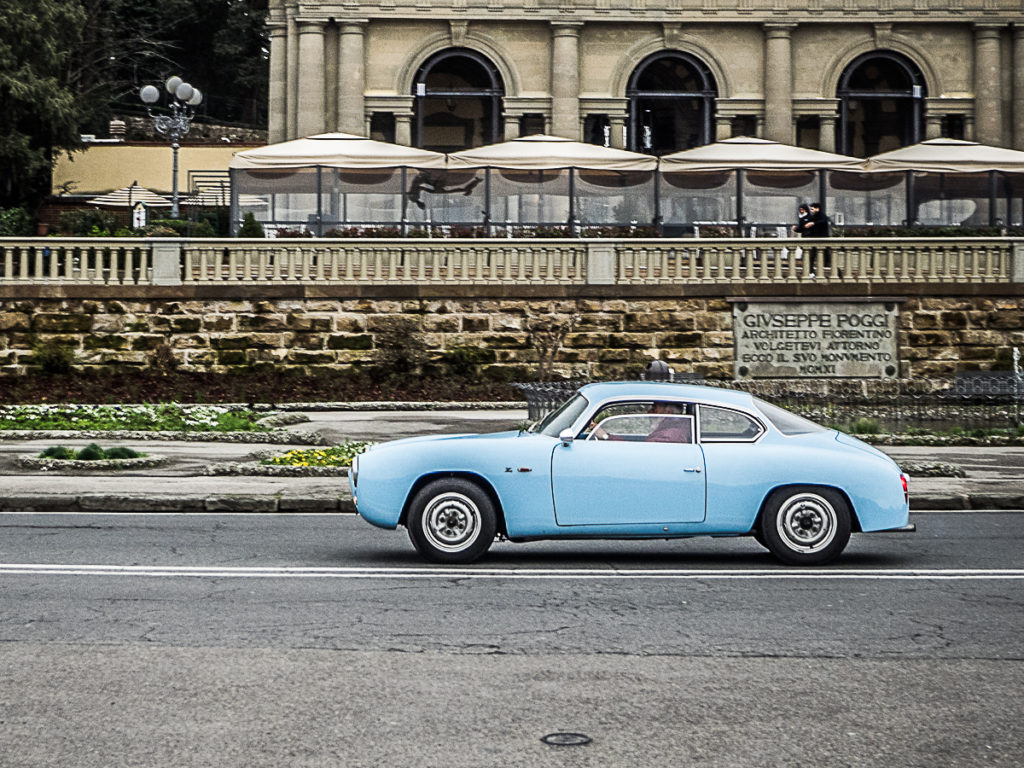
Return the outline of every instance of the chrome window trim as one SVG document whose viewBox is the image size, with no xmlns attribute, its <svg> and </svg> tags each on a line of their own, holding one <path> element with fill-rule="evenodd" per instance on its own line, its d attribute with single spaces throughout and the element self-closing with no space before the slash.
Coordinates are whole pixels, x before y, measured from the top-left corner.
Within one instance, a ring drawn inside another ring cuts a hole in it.
<svg viewBox="0 0 1024 768">
<path fill-rule="evenodd" d="M 587 398 L 591 405 L 571 427 L 578 440 L 584 429 L 591 419 L 605 407 L 619 403 L 664 401 L 695 405 L 695 409 L 693 429 L 694 444 L 709 443 L 748 443 L 752 444 L 760 442 L 769 431 L 760 414 L 744 408 L 721 404 L 691 397 L 690 398 L 673 395 L 618 395 L 598 401 Z M 737 412 L 753 420 L 761 428 L 759 434 L 753 438 L 742 439 L 732 438 L 703 438 L 700 427 L 700 408 L 704 406 L 718 408 Z"/>
<path fill-rule="evenodd" d="M 749 411 L 739 408 L 711 403 L 696 402 L 697 410 L 696 418 L 698 433 L 697 438 L 699 443 L 745 443 L 754 444 L 760 442 L 768 430 L 762 420 Z M 700 428 L 700 410 L 704 407 L 730 411 L 741 414 L 754 421 L 760 430 L 757 435 L 751 438 L 738 438 L 732 437 L 726 438 L 704 437 Z"/>
</svg>

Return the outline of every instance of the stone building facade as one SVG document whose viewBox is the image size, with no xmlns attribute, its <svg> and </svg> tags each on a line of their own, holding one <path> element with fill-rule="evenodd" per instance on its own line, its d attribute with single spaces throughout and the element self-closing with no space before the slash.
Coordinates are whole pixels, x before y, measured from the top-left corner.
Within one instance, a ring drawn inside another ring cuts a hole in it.
<svg viewBox="0 0 1024 768">
<path fill-rule="evenodd" d="M 334 0 L 318 2 L 271 0 L 270 141 L 275 142 L 334 130 L 447 151 L 543 132 L 660 155 L 736 135 L 750 135 L 864 157 L 928 138 L 947 136 L 1024 150 L 1024 11 L 1019 0 L 661 0 Z"/>
</svg>

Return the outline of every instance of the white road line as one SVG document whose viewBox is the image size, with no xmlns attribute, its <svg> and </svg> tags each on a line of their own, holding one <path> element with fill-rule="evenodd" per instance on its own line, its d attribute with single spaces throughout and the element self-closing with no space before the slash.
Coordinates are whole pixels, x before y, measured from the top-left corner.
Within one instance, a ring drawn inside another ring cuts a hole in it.
<svg viewBox="0 0 1024 768">
<path fill-rule="evenodd" d="M 146 566 L 79 564 L 0 564 L 0 575 L 46 575 L 223 578 L 429 579 L 465 580 L 474 579 L 511 580 L 521 579 L 552 580 L 868 580 L 1024 580 L 1024 569 L 764 569 L 564 569 L 468 568 L 330 567 L 231 567 L 207 566 Z"/>
</svg>

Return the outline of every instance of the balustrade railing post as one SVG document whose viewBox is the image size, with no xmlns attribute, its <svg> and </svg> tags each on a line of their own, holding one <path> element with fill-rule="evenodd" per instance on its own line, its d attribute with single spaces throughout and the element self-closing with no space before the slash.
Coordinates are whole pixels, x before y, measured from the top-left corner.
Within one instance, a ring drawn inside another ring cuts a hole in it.
<svg viewBox="0 0 1024 768">
<path fill-rule="evenodd" d="M 182 284 L 182 271 L 183 241 L 175 239 L 164 239 L 154 239 L 152 246 L 152 284 L 174 286 Z"/>
<path fill-rule="evenodd" d="M 589 284 L 615 284 L 615 264 L 616 246 L 610 243 L 586 242 L 585 282 Z"/>
<path fill-rule="evenodd" d="M 1024 240 L 1013 241 L 1011 249 L 1011 262 L 1009 271 L 1011 282 L 1024 282 Z"/>
</svg>

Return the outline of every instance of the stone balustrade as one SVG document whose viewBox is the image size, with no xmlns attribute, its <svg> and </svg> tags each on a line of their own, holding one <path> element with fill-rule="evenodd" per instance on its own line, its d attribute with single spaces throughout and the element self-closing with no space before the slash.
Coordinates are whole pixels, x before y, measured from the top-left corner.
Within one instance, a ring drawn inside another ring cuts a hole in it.
<svg viewBox="0 0 1024 768">
<path fill-rule="evenodd" d="M 299 284 L 374 285 L 680 285 L 744 283 L 772 285 L 807 282 L 845 284 L 969 283 L 983 284 L 1024 282 L 1024 241 L 1007 238 L 779 239 L 428 239 L 315 239 L 304 240 L 65 238 L 0 238 L 0 285 L 294 285 Z"/>
</svg>

